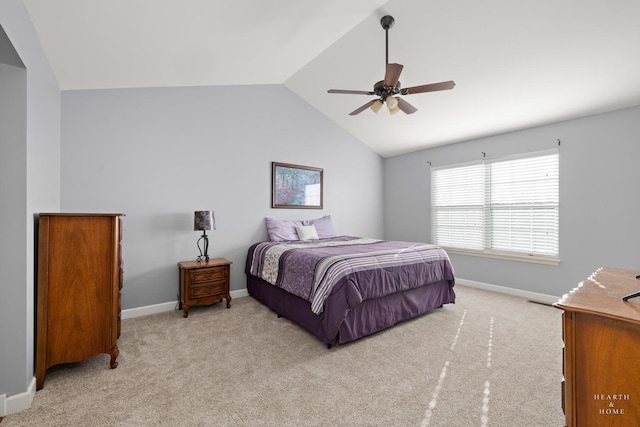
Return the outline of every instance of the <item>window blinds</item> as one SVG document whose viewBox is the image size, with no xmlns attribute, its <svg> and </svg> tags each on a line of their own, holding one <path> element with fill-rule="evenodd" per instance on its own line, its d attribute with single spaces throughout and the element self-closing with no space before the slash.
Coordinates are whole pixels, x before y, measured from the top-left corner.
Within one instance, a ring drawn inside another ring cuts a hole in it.
<svg viewBox="0 0 640 427">
<path fill-rule="evenodd" d="M 431 178 L 432 238 L 435 243 L 440 246 L 476 250 L 482 250 L 484 246 L 484 197 L 483 166 L 482 162 L 468 165 L 442 169 L 432 169 Z"/>
<path fill-rule="evenodd" d="M 488 161 L 442 168 L 433 168 L 431 172 L 431 192 L 432 236 L 434 243 L 444 247 L 486 252 L 511 253 L 557 257 L 559 253 L 559 157 L 557 149 L 551 152 L 539 153 L 513 158 Z"/>
</svg>

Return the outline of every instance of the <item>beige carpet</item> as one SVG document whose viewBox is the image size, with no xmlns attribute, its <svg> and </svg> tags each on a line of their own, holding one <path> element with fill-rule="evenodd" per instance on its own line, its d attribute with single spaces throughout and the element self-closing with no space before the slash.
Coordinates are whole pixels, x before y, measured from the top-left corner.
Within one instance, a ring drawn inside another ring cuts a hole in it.
<svg viewBox="0 0 640 427">
<path fill-rule="evenodd" d="M 223 304 L 191 308 L 189 318 L 183 320 L 181 312 L 170 312 L 122 321 L 119 366 L 114 370 L 108 369 L 108 356 L 102 355 L 80 363 L 49 368 L 43 390 L 37 392 L 31 409 L 5 417 L 1 426 L 460 426 L 548 427 L 564 425 L 560 392 L 562 373 L 561 310 L 514 297 L 456 285 L 458 302 L 359 341 L 327 349 L 321 342 L 291 322 L 276 315 L 250 297 L 234 299 L 228 311 Z"/>
</svg>

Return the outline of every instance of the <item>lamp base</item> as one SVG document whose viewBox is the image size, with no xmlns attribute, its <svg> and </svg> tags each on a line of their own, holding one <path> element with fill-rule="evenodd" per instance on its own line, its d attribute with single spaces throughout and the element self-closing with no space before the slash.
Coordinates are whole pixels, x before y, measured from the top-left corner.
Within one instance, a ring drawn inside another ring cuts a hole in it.
<svg viewBox="0 0 640 427">
<path fill-rule="evenodd" d="M 203 234 L 197 242 L 197 246 L 199 250 L 200 254 L 195 261 L 200 262 L 204 261 L 208 262 L 210 258 L 209 259 L 208 250 L 209 244 L 208 237 L 206 234 L 206 230 L 203 230 Z M 204 252 L 200 247 L 200 241 L 203 240 Z"/>
</svg>

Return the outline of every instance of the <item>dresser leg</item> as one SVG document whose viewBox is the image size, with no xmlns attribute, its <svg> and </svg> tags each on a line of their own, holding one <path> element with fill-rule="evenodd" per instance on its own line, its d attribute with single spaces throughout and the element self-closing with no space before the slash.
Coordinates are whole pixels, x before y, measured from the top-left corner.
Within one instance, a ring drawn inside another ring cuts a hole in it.
<svg viewBox="0 0 640 427">
<path fill-rule="evenodd" d="M 229 296 L 227 296 L 226 299 L 226 308 L 229 309 L 230 307 L 231 299 L 233 299 Z"/>
<path fill-rule="evenodd" d="M 110 364 L 111 369 L 115 369 L 118 365 L 118 363 L 116 360 L 120 353 L 118 348 L 117 345 L 113 347 L 110 353 L 111 357 Z"/>
<path fill-rule="evenodd" d="M 183 307 L 184 315 L 183 313 L 183 318 L 187 318 L 188 316 L 188 312 L 189 308 L 188 305 L 184 304 Z"/>
</svg>

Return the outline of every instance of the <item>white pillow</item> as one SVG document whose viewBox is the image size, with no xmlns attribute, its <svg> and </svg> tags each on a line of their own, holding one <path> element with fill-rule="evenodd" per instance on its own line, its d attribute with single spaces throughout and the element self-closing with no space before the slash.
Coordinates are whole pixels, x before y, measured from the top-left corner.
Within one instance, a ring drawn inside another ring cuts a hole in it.
<svg viewBox="0 0 640 427">
<path fill-rule="evenodd" d="M 301 240 L 318 240 L 318 234 L 315 225 L 296 225 L 296 230 L 300 241 Z"/>
</svg>

